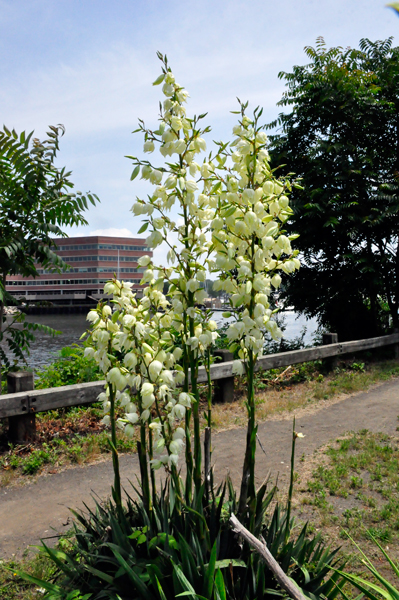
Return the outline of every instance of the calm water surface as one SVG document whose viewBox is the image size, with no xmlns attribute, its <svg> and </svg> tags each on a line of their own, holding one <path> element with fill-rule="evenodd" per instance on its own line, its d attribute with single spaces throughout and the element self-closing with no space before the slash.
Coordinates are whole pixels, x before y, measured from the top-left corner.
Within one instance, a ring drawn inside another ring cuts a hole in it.
<svg viewBox="0 0 399 600">
<path fill-rule="evenodd" d="M 88 324 L 84 315 L 69 315 L 47 315 L 29 316 L 27 320 L 45 325 L 62 332 L 61 334 L 53 337 L 40 333 L 36 333 L 36 340 L 31 346 L 30 356 L 27 359 L 30 368 L 37 369 L 51 363 L 55 358 L 57 353 L 62 347 L 76 343 L 78 343 L 81 336 L 86 330 Z M 305 343 L 310 344 L 314 333 L 317 328 L 317 324 L 315 319 L 307 320 L 301 316 L 297 316 L 295 312 L 291 311 L 283 312 L 286 328 L 284 335 L 285 339 L 291 339 L 300 335 L 303 328 L 306 327 Z M 224 320 L 221 312 L 214 312 L 214 318 L 221 325 Z"/>
</svg>

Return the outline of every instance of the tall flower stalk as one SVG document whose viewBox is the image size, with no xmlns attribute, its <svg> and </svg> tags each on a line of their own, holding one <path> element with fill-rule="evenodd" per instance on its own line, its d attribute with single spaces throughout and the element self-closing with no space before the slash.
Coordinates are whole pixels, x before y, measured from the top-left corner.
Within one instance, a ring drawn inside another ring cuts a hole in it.
<svg viewBox="0 0 399 600">
<path fill-rule="evenodd" d="M 170 266 L 154 265 L 150 257 L 143 257 L 138 263 L 147 268 L 142 281 L 150 285 L 166 284 L 172 312 L 172 327 L 177 333 L 181 343 L 185 393 L 190 394 L 191 406 L 187 408 L 185 420 L 187 477 L 185 489 L 187 501 L 191 498 L 192 482 L 198 491 L 202 482 L 202 456 L 200 432 L 200 399 L 197 381 L 199 361 L 205 356 L 217 337 L 215 322 L 200 309 L 207 294 L 203 286 L 206 279 L 206 268 L 211 245 L 208 233 L 215 211 L 208 194 L 208 177 L 214 167 L 206 162 L 200 166 L 195 160 L 197 155 L 207 148 L 202 135 L 210 129 L 199 125 L 205 114 L 189 118 L 184 107 L 188 94 L 176 81 L 168 65 L 167 58 L 159 54 L 162 65 L 162 73 L 154 84 L 163 84 L 162 89 L 165 98 L 162 104 L 158 128 L 154 131 L 145 127 L 141 120 L 137 131 L 144 133 L 144 152 L 152 153 L 157 146 L 162 157 L 176 156 L 175 162 L 168 162 L 161 166 L 132 157 L 135 165 L 133 177 L 138 175 L 154 184 L 155 189 L 147 200 L 138 199 L 133 207 L 133 214 L 147 216 L 140 233 L 147 229 L 151 232 L 146 241 L 147 245 L 154 249 L 163 243 L 168 247 L 167 260 Z M 191 438 L 191 426 L 193 430 L 193 444 Z"/>
<path fill-rule="evenodd" d="M 157 265 L 151 256 L 142 256 L 138 262 L 143 271 L 144 296 L 139 300 L 131 290 L 131 284 L 114 280 L 106 284 L 105 292 L 111 296 L 110 306 L 100 305 L 87 316 L 92 325 L 86 353 L 94 357 L 106 376 L 108 390 L 102 395 L 105 413 L 104 422 L 111 422 L 116 494 L 120 501 L 120 484 L 117 457 L 115 424 L 131 436 L 137 423 L 140 427 L 139 454 L 144 502 L 149 510 L 156 495 L 154 470 L 163 467 L 170 474 L 177 499 L 184 497 L 177 468 L 178 457 L 185 445 L 186 466 L 185 501 L 190 505 L 194 492 L 199 493 L 203 483 L 198 376 L 199 363 L 204 364 L 208 377 L 208 388 L 205 441 L 205 497 L 208 502 L 212 491 L 210 474 L 212 389 L 211 378 L 212 348 L 218 336 L 211 311 L 201 310 L 207 294 L 204 288 L 207 270 L 218 275 L 213 289 L 225 292 L 230 299 L 231 309 L 225 316 L 235 316 L 227 331 L 231 351 L 237 355 L 233 368 L 237 374 L 246 373 L 248 426 L 239 505 L 240 514 L 248 513 L 253 524 L 256 506 L 255 471 L 256 437 L 257 432 L 254 387 L 257 359 L 263 352 L 265 330 L 277 339 L 281 333 L 272 317 L 274 312 L 269 301 L 272 289 L 277 290 L 281 283 L 281 272 L 288 274 L 300 268 L 297 252 L 292 250 L 291 242 L 296 236 L 286 236 L 282 227 L 292 213 L 288 199 L 291 186 L 289 176 L 278 180 L 269 165 L 266 135 L 259 123 L 262 110 L 256 109 L 251 119 L 245 113 L 247 105 L 240 103 L 239 122 L 233 129 L 234 139 L 231 144 L 220 143 L 213 159 L 209 156 L 200 165 L 195 159 L 206 147 L 203 136 L 210 129 L 199 125 L 205 114 L 188 118 L 184 104 L 189 94 L 176 81 L 165 56 L 159 54 L 163 73 L 153 84 L 161 85 L 164 96 L 157 130 L 148 129 L 141 120 L 137 131 L 144 134 L 144 152 L 153 153 L 157 147 L 162 158 L 162 165 L 132 157 L 134 165 L 132 180 L 139 175 L 155 187 L 147 199 L 137 198 L 132 208 L 134 215 L 144 215 L 144 223 L 139 233 L 149 230 L 146 245 L 154 250 L 163 243 L 167 248 L 167 265 Z M 116 403 L 123 409 L 122 416 L 115 420 Z M 166 157 L 174 157 L 175 162 L 165 162 Z"/>
<path fill-rule="evenodd" d="M 273 312 L 269 300 L 272 289 L 277 290 L 281 283 L 280 272 L 291 273 L 300 266 L 296 251 L 291 249 L 291 242 L 296 236 L 286 236 L 283 229 L 284 223 L 292 213 L 288 200 L 291 184 L 288 176 L 281 180 L 277 179 L 270 167 L 267 146 L 267 136 L 259 122 L 262 111 L 257 108 L 250 119 L 245 113 L 248 104 L 240 103 L 240 122 L 233 128 L 234 140 L 230 145 L 220 143 L 216 158 L 218 165 L 213 177 L 214 193 L 218 195 L 217 216 L 212 222 L 212 249 L 215 254 L 213 270 L 221 275 L 213 288 L 229 294 L 232 311 L 225 316 L 235 315 L 235 322 L 230 325 L 227 331 L 231 351 L 237 354 L 239 358 L 234 364 L 235 373 L 239 374 L 245 371 L 247 378 L 247 398 L 246 403 L 248 418 L 247 435 L 239 504 L 239 510 L 242 514 L 248 509 L 251 515 L 255 514 L 256 493 L 255 484 L 256 422 L 254 379 L 257 359 L 263 352 L 265 330 L 275 338 L 281 337 L 281 332 L 272 318 Z"/>
</svg>

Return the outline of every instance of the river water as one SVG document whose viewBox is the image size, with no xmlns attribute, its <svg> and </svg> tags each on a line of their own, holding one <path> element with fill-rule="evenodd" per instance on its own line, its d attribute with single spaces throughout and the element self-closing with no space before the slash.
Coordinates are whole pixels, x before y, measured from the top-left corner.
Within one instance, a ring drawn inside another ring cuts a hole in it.
<svg viewBox="0 0 399 600">
<path fill-rule="evenodd" d="M 63 347 L 79 342 L 81 335 L 86 331 L 88 323 L 84 315 L 75 314 L 68 314 L 64 315 L 48 315 L 28 316 L 27 321 L 43 324 L 61 332 L 61 334 L 54 337 L 38 332 L 35 333 L 36 340 L 31 345 L 30 354 L 27 358 L 28 366 L 35 370 L 51 363 L 56 357 L 58 351 Z M 317 328 L 317 323 L 315 319 L 307 320 L 301 316 L 297 316 L 294 311 L 286 311 L 280 315 L 284 318 L 285 327 L 284 338 L 290 340 L 300 335 L 304 327 L 306 327 L 306 333 L 303 341 L 307 344 L 312 344 L 312 337 Z M 221 325 L 224 320 L 221 312 L 214 312 L 214 319 Z"/>
</svg>

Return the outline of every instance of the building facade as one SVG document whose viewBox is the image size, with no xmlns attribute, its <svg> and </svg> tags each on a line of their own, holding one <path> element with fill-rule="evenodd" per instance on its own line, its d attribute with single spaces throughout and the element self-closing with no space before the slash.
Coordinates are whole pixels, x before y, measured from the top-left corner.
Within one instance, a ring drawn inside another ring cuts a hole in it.
<svg viewBox="0 0 399 600">
<path fill-rule="evenodd" d="M 96 301 L 103 297 L 104 284 L 115 276 L 119 279 L 133 283 L 132 289 L 140 295 L 142 288 L 140 283 L 144 269 L 138 266 L 138 259 L 144 255 L 152 255 L 152 251 L 146 247 L 144 239 L 100 236 L 61 238 L 54 241 L 57 246 L 56 253 L 68 264 L 68 270 L 58 273 L 38 267 L 39 277 L 35 278 L 25 278 L 19 275 L 12 275 L 7 278 L 6 285 L 6 291 L 22 301 L 49 301 L 56 304 L 84 304 Z"/>
</svg>

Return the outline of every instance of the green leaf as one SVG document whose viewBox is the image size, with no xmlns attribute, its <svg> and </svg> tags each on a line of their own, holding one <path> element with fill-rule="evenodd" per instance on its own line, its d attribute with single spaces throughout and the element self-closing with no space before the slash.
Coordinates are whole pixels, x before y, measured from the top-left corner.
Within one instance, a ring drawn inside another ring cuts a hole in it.
<svg viewBox="0 0 399 600">
<path fill-rule="evenodd" d="M 133 171 L 130 180 L 132 181 L 136 178 L 140 171 L 140 165 L 137 165 Z"/>
<path fill-rule="evenodd" d="M 159 85 L 163 82 L 165 78 L 165 74 L 161 74 L 153 83 L 152 85 L 155 86 Z"/>
<path fill-rule="evenodd" d="M 231 564 L 234 567 L 240 567 L 247 568 L 247 564 L 243 560 L 239 559 L 222 559 L 224 560 L 220 560 L 216 561 L 215 565 L 216 569 L 229 568 Z"/>
<path fill-rule="evenodd" d="M 159 594 L 160 596 L 160 600 L 167 600 L 167 599 L 164 592 L 162 587 L 156 575 L 155 576 L 155 577 Z"/>
<path fill-rule="evenodd" d="M 211 551 L 209 563 L 206 569 L 203 589 L 204 597 L 211 598 L 213 589 L 215 568 L 217 553 L 217 542 L 215 541 Z"/>
<path fill-rule="evenodd" d="M 226 591 L 224 583 L 224 579 L 221 570 L 218 568 L 216 572 L 215 579 L 215 586 L 220 600 L 226 600 Z"/>
<path fill-rule="evenodd" d="M 140 229 L 139 228 L 138 234 L 140 234 L 146 231 L 149 225 L 149 222 L 145 222 Z"/>
<path fill-rule="evenodd" d="M 32 576 L 28 574 L 21 571 L 9 569 L 10 571 L 18 574 L 18 576 L 27 581 L 45 589 L 49 592 L 54 593 L 61 595 L 62 588 L 56 585 L 51 583 Z"/>
<path fill-rule="evenodd" d="M 221 187 L 223 182 L 219 181 L 213 187 L 210 192 L 210 195 L 212 195 L 216 193 Z"/>
</svg>

